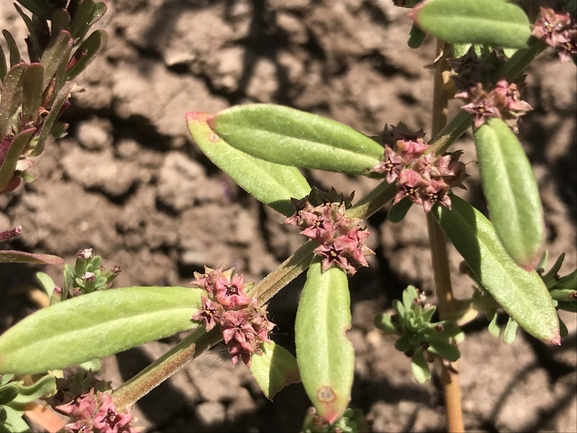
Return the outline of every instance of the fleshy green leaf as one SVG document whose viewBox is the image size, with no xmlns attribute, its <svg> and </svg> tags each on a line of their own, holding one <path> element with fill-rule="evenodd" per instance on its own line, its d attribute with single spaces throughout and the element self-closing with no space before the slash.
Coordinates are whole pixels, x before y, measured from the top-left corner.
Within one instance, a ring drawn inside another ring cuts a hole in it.
<svg viewBox="0 0 577 433">
<path fill-rule="evenodd" d="M 58 3 L 52 0 L 16 0 L 21 4 L 27 9 L 34 14 L 41 18 L 46 20 L 50 19 L 53 13 L 58 7 Z"/>
<path fill-rule="evenodd" d="M 505 328 L 503 336 L 503 342 L 506 344 L 510 344 L 514 342 L 517 333 L 518 327 L 518 323 L 509 317 L 508 321 Z"/>
<path fill-rule="evenodd" d="M 0 46 L 0 84 L 3 82 L 8 71 L 8 68 L 4 51 L 1 45 Z"/>
<path fill-rule="evenodd" d="M 428 341 L 430 346 L 426 350 L 437 355 L 449 361 L 454 362 L 458 360 L 460 356 L 460 353 L 457 347 L 445 341 L 434 339 L 429 339 Z"/>
<path fill-rule="evenodd" d="M 431 0 L 422 3 L 412 10 L 411 17 L 423 30 L 448 43 L 459 44 L 471 43 L 510 48 L 526 48 L 528 39 L 531 35 L 531 29 L 528 17 L 520 7 L 504 0 Z"/>
<path fill-rule="evenodd" d="M 421 383 L 425 382 L 431 378 L 431 373 L 423 351 L 420 350 L 411 357 L 411 366 L 413 374 L 417 382 Z"/>
<path fill-rule="evenodd" d="M 28 66 L 22 76 L 22 115 L 24 123 L 35 120 L 37 113 L 42 101 L 43 89 L 42 87 L 43 83 L 44 67 L 40 64 L 36 63 Z"/>
<path fill-rule="evenodd" d="M 22 85 L 21 85 L 22 75 L 26 67 L 24 64 L 20 64 L 11 68 L 8 72 L 3 85 L 0 100 L 0 141 L 10 132 L 12 119 L 21 104 Z M 0 159 L 0 165 L 2 162 Z"/>
<path fill-rule="evenodd" d="M 256 158 L 231 146 L 211 129 L 206 120 L 212 116 L 202 113 L 191 113 L 186 114 L 187 124 L 192 137 L 207 157 L 217 166 L 228 174 L 242 188 L 252 195 L 258 200 L 286 216 L 292 215 L 295 210 L 291 203 L 290 198 L 300 199 L 309 194 L 311 189 L 307 181 L 297 168 L 273 163 Z"/>
<path fill-rule="evenodd" d="M 488 328 L 490 334 L 496 338 L 499 338 L 501 331 L 501 329 L 497 322 L 498 320 L 498 315 L 496 310 L 491 313 L 490 322 Z"/>
<path fill-rule="evenodd" d="M 70 97 L 70 93 L 74 85 L 74 82 L 67 82 L 60 90 L 54 99 L 50 112 L 46 118 L 38 135 L 36 146 L 30 156 L 38 156 L 43 150 L 46 140 L 51 133 L 53 126 L 60 115 L 60 111 L 65 103 Z"/>
<path fill-rule="evenodd" d="M 307 274 L 307 280 L 302 292 L 297 312 L 295 324 L 297 361 L 304 388 L 320 416 L 330 423 L 334 423 L 347 407 L 350 397 L 354 372 L 354 351 L 351 343 L 346 336 L 346 331 L 351 327 L 350 297 L 347 276 L 343 270 L 333 267 L 322 273 L 320 260 L 316 258 L 312 263 Z"/>
<path fill-rule="evenodd" d="M 0 386 L 0 406 L 8 404 L 12 401 L 17 397 L 19 392 L 16 382 L 10 383 Z"/>
<path fill-rule="evenodd" d="M 0 433 L 5 433 L 3 432 L 12 433 L 31 433 L 31 430 L 22 417 L 23 413 L 22 411 L 18 411 L 14 409 L 9 406 L 5 406 L 1 408 L 4 412 L 6 417 L 5 421 L 0 425 Z"/>
<path fill-rule="evenodd" d="M 415 49 L 420 47 L 424 41 L 425 37 L 426 37 L 426 33 L 422 30 L 415 24 L 413 24 L 410 31 L 408 41 L 408 46 L 411 48 Z"/>
<path fill-rule="evenodd" d="M 94 24 L 106 11 L 106 3 L 96 0 L 81 0 L 75 14 L 72 19 L 70 29 L 71 34 L 74 39 L 83 38 L 93 23 Z"/>
<path fill-rule="evenodd" d="M 399 202 L 393 205 L 387 213 L 387 218 L 390 222 L 395 223 L 402 221 L 411 207 L 413 203 L 409 198 L 404 198 Z"/>
<path fill-rule="evenodd" d="M 34 133 L 36 132 L 36 128 L 30 128 L 22 131 L 13 138 L 3 161 L 0 160 L 0 191 L 4 191 L 10 182 L 14 177 L 16 166 L 19 159 Z M 4 253 L 14 253 L 13 251 L 3 252 Z"/>
<path fill-rule="evenodd" d="M 25 404 L 33 401 L 45 395 L 56 391 L 56 384 L 55 377 L 47 373 L 46 375 L 37 380 L 32 385 L 25 385 L 18 383 L 19 394 L 13 401 L 14 404 Z"/>
<path fill-rule="evenodd" d="M 544 218 L 537 184 L 529 161 L 517 137 L 501 119 L 495 118 L 490 120 L 475 131 L 475 141 L 482 184 L 492 223 L 504 247 L 514 260 L 525 269 L 532 270 L 538 262 L 544 238 Z"/>
<path fill-rule="evenodd" d="M 70 33 L 67 31 L 64 30 L 52 35 L 51 40 L 49 45 L 43 54 L 40 63 L 44 66 L 45 70 L 43 85 L 43 89 L 47 89 L 46 88 L 62 64 L 67 63 L 73 43 Z"/>
<path fill-rule="evenodd" d="M 536 271 L 527 271 L 517 265 L 510 257 L 502 245 L 491 223 L 479 211 L 456 196 L 452 196 L 452 210 L 437 205 L 431 211 L 448 237 L 465 260 L 474 275 L 497 302 L 525 331 L 537 338 L 555 344 L 560 343 L 558 318 L 550 294 Z"/>
<path fill-rule="evenodd" d="M 10 58 L 10 65 L 12 68 L 22 62 L 22 59 L 16 42 L 12 34 L 7 30 L 3 30 L 2 33 L 6 41 L 9 50 Z"/>
<path fill-rule="evenodd" d="M 300 377 L 296 359 L 284 348 L 271 341 L 272 342 L 263 344 L 261 355 L 253 354 L 250 369 L 250 370 L 257 383 L 266 397 L 271 401 L 275 394 L 287 385 L 300 382 Z"/>
<path fill-rule="evenodd" d="M 82 43 L 73 56 L 73 58 L 77 58 L 76 62 L 67 73 L 66 77 L 66 81 L 72 80 L 80 74 L 97 56 L 105 45 L 107 38 L 107 33 L 103 30 L 100 29 L 95 31 Z"/>
<path fill-rule="evenodd" d="M 187 287 L 132 287 L 119 289 L 102 290 L 67 300 L 38 311 L 24 319 L 0 336 L 0 373 L 32 374 L 62 368 L 120 352 L 152 340 L 163 338 L 200 325 L 190 320 L 193 313 L 200 308 L 203 290 Z"/>
<path fill-rule="evenodd" d="M 282 106 L 265 104 L 249 104 L 230 108 L 220 112 L 207 119 L 208 123 L 217 134 L 232 146 L 258 158 L 280 164 L 312 169 L 317 169 L 354 174 L 365 174 L 382 160 L 383 148 L 378 143 L 366 136 L 343 124 L 323 117 Z"/>
</svg>

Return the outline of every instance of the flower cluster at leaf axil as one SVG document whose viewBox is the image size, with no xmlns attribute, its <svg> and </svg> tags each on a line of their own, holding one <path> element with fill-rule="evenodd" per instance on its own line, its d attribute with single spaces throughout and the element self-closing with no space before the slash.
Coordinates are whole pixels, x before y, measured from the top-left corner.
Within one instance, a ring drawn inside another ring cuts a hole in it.
<svg viewBox="0 0 577 433">
<path fill-rule="evenodd" d="M 460 99 L 466 103 L 460 108 L 473 115 L 474 127 L 478 128 L 490 118 L 501 118 L 516 132 L 518 119 L 528 112 L 532 110 L 532 106 L 521 98 L 524 76 L 520 76 L 515 83 L 501 78 L 496 84 L 492 84 L 492 74 L 505 60 L 504 54 L 493 51 L 480 59 L 472 46 L 464 56 L 449 61 L 453 70 L 452 82 L 457 90 L 454 97 Z"/>
<path fill-rule="evenodd" d="M 350 203 L 352 196 L 348 199 L 338 196 L 334 189 L 327 194 L 313 188 L 311 194 L 302 200 L 292 200 L 297 212 L 282 223 L 296 226 L 302 229 L 300 233 L 320 244 L 313 252 L 322 258 L 322 268 L 323 272 L 333 266 L 341 267 L 348 275 L 354 275 L 359 267 L 368 266 L 365 255 L 375 254 L 364 243 L 370 232 L 361 226 L 362 220 L 357 218 L 351 218 L 346 215 L 346 210 Z"/>
<path fill-rule="evenodd" d="M 533 28 L 532 35 L 541 40 L 550 46 L 556 49 L 562 62 L 569 62 L 573 56 L 577 56 L 577 19 L 568 12 L 564 13 L 558 13 L 552 9 L 542 7 L 540 15 Z"/>
<path fill-rule="evenodd" d="M 120 266 L 116 265 L 110 269 L 106 269 L 102 264 L 102 257 L 94 255 L 91 247 L 78 251 L 75 266 L 65 265 L 64 276 L 64 287 L 60 292 L 61 300 L 96 291 L 110 288 L 114 279 L 120 274 L 121 270 Z"/>
<path fill-rule="evenodd" d="M 69 433 L 82 433 L 86 432 L 103 433 L 135 433 L 140 432 L 142 428 L 132 426 L 133 417 L 126 410 L 122 411 L 118 410 L 110 393 L 110 383 L 96 379 L 91 371 L 82 371 L 72 376 L 65 378 L 57 378 L 57 384 L 58 392 L 47 400 L 57 411 L 70 417 L 68 422 L 62 430 Z"/>
<path fill-rule="evenodd" d="M 432 152 L 427 152 L 430 146 L 423 142 L 424 134 L 422 130 L 417 132 L 410 132 L 402 122 L 396 127 L 392 127 L 390 132 L 387 127 L 382 135 L 383 143 L 385 147 L 384 160 L 373 168 L 372 172 L 383 175 L 388 183 L 396 182 L 397 193 L 392 204 L 396 204 L 407 197 L 414 203 L 423 207 L 426 213 L 437 203 L 447 208 L 451 208 L 451 201 L 448 193 L 451 187 L 464 187 L 462 183 L 467 176 L 464 164 L 459 161 L 460 151 L 436 157 Z"/>
<path fill-rule="evenodd" d="M 204 289 L 208 295 L 202 297 L 202 308 L 192 316 L 192 320 L 204 321 L 207 331 L 211 330 L 219 324 L 234 366 L 241 359 L 249 368 L 253 353 L 262 354 L 262 344 L 270 342 L 268 335 L 275 325 L 266 318 L 266 307 L 259 307 L 256 298 L 247 296 L 243 275 L 236 275 L 233 268 L 225 271 L 205 267 L 205 274 L 195 273 L 195 279 L 191 285 Z"/>
<path fill-rule="evenodd" d="M 71 421 L 62 429 L 66 432 L 73 433 L 93 432 L 96 433 L 135 433 L 140 432 L 142 428 L 130 426 L 133 417 L 125 411 L 118 411 L 111 394 L 107 392 L 95 392 L 92 388 L 87 394 L 83 394 L 67 404 L 55 407 L 57 410 L 69 416 Z"/>
</svg>

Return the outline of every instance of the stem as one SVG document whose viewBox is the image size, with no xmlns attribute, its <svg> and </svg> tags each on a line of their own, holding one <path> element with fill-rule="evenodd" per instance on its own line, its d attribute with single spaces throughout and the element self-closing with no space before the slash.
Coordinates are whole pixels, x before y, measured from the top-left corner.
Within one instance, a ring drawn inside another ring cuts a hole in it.
<svg viewBox="0 0 577 433">
<path fill-rule="evenodd" d="M 116 405 L 120 412 L 143 397 L 183 367 L 189 362 L 197 357 L 205 350 L 217 343 L 222 339 L 222 335 L 216 330 L 206 333 L 203 327 L 196 330 L 135 376 L 115 390 L 112 394 Z"/>
<path fill-rule="evenodd" d="M 438 299 L 440 320 L 443 320 L 455 310 L 455 302 L 451 284 L 449 263 L 444 234 L 432 216 L 429 212 L 426 217 L 427 223 L 436 291 Z M 444 393 L 447 423 L 447 428 L 450 433 L 464 431 L 462 415 L 459 379 L 456 373 L 456 363 L 441 363 L 441 380 Z M 434 79 L 433 113 L 432 131 L 434 135 L 438 134 L 446 124 L 448 100 L 442 91 L 450 66 L 443 56 L 436 63 Z M 436 52 L 437 58 L 444 55 L 445 43 L 437 39 Z"/>
</svg>

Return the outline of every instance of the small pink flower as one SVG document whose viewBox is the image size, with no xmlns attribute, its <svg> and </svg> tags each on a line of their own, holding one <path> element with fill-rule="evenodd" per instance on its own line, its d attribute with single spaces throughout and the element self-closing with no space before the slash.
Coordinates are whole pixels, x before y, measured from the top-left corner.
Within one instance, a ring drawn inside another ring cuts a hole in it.
<svg viewBox="0 0 577 433">
<path fill-rule="evenodd" d="M 568 13 L 557 13 L 552 9 L 542 7 L 540 17 L 535 23 L 532 34 L 537 38 L 556 49 L 562 62 L 570 61 L 573 56 L 577 55 L 577 20 Z"/>
<path fill-rule="evenodd" d="M 393 204 L 400 202 L 403 198 L 408 197 L 415 203 L 422 206 L 422 200 L 418 192 L 421 187 L 425 187 L 427 184 L 426 178 L 425 180 L 422 175 L 416 171 L 411 169 L 403 169 L 400 174 L 397 186 L 398 191 L 394 199 Z"/>
<path fill-rule="evenodd" d="M 432 208 L 434 204 L 438 203 L 445 207 L 451 209 L 451 201 L 449 196 L 447 193 L 449 189 L 449 185 L 441 179 L 441 180 L 432 179 L 431 181 L 424 190 L 423 195 L 423 206 L 425 213 L 429 212 Z"/>
<path fill-rule="evenodd" d="M 420 141 L 414 141 L 398 140 L 397 143 L 397 148 L 400 153 L 401 158 L 408 164 L 411 164 L 423 154 L 430 146 Z"/>
<path fill-rule="evenodd" d="M 55 409 L 61 413 L 68 415 L 77 419 L 91 419 L 97 406 L 94 394 L 94 387 L 88 393 L 78 396 L 68 403 L 63 405 L 56 406 Z"/>
<path fill-rule="evenodd" d="M 222 274 L 215 278 L 214 282 L 215 300 L 227 309 L 235 309 L 244 307 L 249 305 L 252 303 L 252 299 L 246 296 L 244 292 L 244 286 L 243 275 L 237 275 L 231 278 Z"/>
<path fill-rule="evenodd" d="M 203 296 L 202 299 L 202 309 L 193 314 L 192 320 L 203 321 L 205 322 L 205 328 L 207 332 L 213 329 L 220 321 L 224 310 L 221 304 L 214 302 L 208 298 Z"/>
<path fill-rule="evenodd" d="M 94 427 L 101 433 L 118 433 L 128 431 L 124 428 L 129 424 L 132 419 L 131 415 L 127 413 L 120 413 L 118 412 L 111 395 L 106 393 L 99 393 L 98 395 L 101 406 L 100 407 L 94 416 Z"/>
</svg>

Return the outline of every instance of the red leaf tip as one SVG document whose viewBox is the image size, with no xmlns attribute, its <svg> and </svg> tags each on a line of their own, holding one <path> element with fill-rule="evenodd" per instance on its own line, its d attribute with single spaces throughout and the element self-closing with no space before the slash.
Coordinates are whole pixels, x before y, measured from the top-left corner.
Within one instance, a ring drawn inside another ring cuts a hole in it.
<svg viewBox="0 0 577 433">
<path fill-rule="evenodd" d="M 187 123 L 192 122 L 206 122 L 206 120 L 213 116 L 209 114 L 204 112 L 187 112 L 185 116 Z"/>
</svg>

